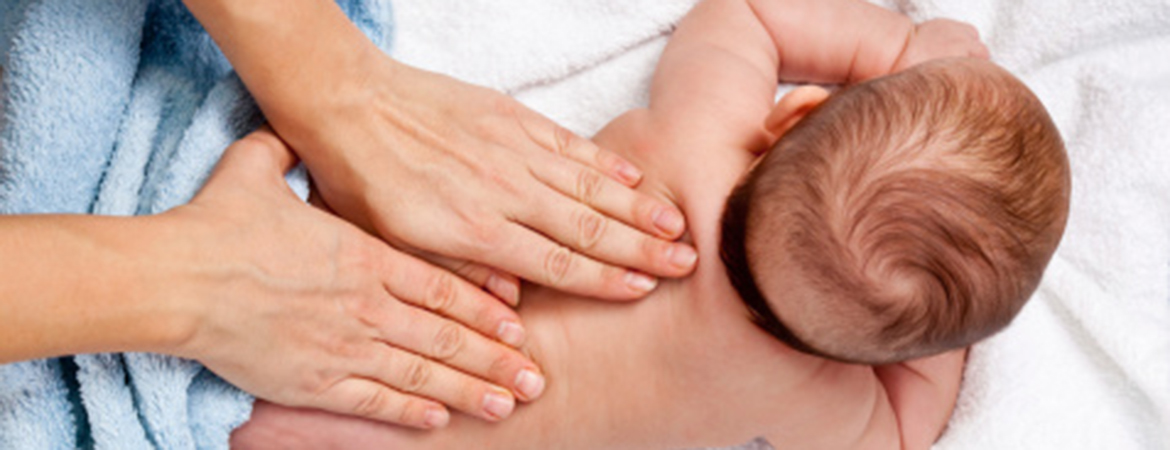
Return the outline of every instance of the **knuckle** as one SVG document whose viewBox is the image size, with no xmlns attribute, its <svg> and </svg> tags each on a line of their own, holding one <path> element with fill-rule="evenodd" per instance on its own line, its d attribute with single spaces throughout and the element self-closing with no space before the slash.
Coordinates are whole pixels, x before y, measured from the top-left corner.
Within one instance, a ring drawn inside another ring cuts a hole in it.
<svg viewBox="0 0 1170 450">
<path fill-rule="evenodd" d="M 644 261 L 650 262 L 659 260 L 661 255 L 667 254 L 670 244 L 653 238 L 643 236 L 639 238 L 641 242 L 642 254 Z"/>
<path fill-rule="evenodd" d="M 545 257 L 543 271 L 547 285 L 554 286 L 560 285 L 566 278 L 571 268 L 572 260 L 572 254 L 570 250 L 564 247 L 559 246 L 551 251 Z"/>
<path fill-rule="evenodd" d="M 352 411 L 354 415 L 365 417 L 378 417 L 390 406 L 390 400 L 388 392 L 383 389 L 375 389 L 364 396 L 354 405 Z"/>
<path fill-rule="evenodd" d="M 492 111 L 501 116 L 509 117 L 516 116 L 518 113 L 516 102 L 511 98 L 492 90 L 488 90 L 488 98 L 490 99 Z"/>
<path fill-rule="evenodd" d="M 603 280 L 601 285 L 613 290 L 616 292 L 621 290 L 628 289 L 627 285 L 626 276 L 628 270 L 618 267 L 610 266 L 603 269 L 601 279 Z"/>
<path fill-rule="evenodd" d="M 500 321 L 499 317 L 502 315 L 506 317 L 510 316 L 511 309 L 504 303 L 495 298 L 485 294 L 478 303 L 477 301 L 475 310 L 472 314 L 472 327 L 482 333 L 486 331 L 495 331 L 494 327 Z M 502 310 L 507 312 L 501 314 L 497 312 Z"/>
<path fill-rule="evenodd" d="M 350 295 L 340 300 L 351 316 L 366 325 L 372 325 L 378 322 L 381 317 L 383 307 L 385 306 L 382 299 L 367 295 Z"/>
<path fill-rule="evenodd" d="M 576 135 L 564 127 L 556 126 L 554 129 L 554 152 L 560 155 L 564 156 L 569 154 L 577 139 Z"/>
<path fill-rule="evenodd" d="M 488 368 L 488 376 L 496 380 L 509 380 L 507 375 L 511 373 L 514 365 L 514 358 L 505 352 L 501 352 L 501 354 L 495 357 Z"/>
<path fill-rule="evenodd" d="M 377 252 L 373 246 L 359 244 L 355 245 L 351 242 L 341 242 L 337 249 L 338 257 L 344 265 L 351 266 L 364 273 L 377 269 L 382 255 Z"/>
<path fill-rule="evenodd" d="M 258 150 L 263 150 L 270 151 L 284 148 L 281 142 L 273 133 L 250 133 L 236 143 L 243 148 L 252 148 Z"/>
<path fill-rule="evenodd" d="M 595 247 L 600 242 L 606 231 L 607 223 L 605 219 L 599 214 L 592 212 L 582 212 L 578 214 L 577 224 L 579 249 L 589 250 Z"/>
<path fill-rule="evenodd" d="M 595 147 L 594 146 L 592 152 L 594 164 L 598 167 L 611 168 L 618 166 L 622 162 L 618 156 L 608 151 Z"/>
<path fill-rule="evenodd" d="M 411 393 L 418 393 L 426 387 L 432 378 L 432 367 L 425 359 L 417 358 L 409 364 L 403 382 L 400 387 L 404 392 Z"/>
<path fill-rule="evenodd" d="M 496 106 L 494 101 L 490 110 L 492 114 L 477 117 L 468 127 L 467 132 L 474 138 L 486 140 L 494 142 L 500 142 L 503 135 L 500 117 L 510 117 L 511 113 L 502 107 Z"/>
<path fill-rule="evenodd" d="M 504 227 L 487 220 L 477 219 L 467 220 L 464 232 L 460 234 L 464 237 L 458 245 L 457 252 L 466 255 L 473 260 L 480 260 L 485 259 L 502 244 Z"/>
<path fill-rule="evenodd" d="M 603 182 L 604 181 L 600 173 L 589 169 L 581 169 L 578 173 L 576 187 L 577 198 L 582 202 L 588 204 L 593 204 L 601 190 Z"/>
<path fill-rule="evenodd" d="M 519 184 L 519 179 L 514 170 L 496 165 L 483 168 L 479 174 L 485 181 L 485 186 L 494 193 L 491 195 L 515 196 L 524 193 Z"/>
<path fill-rule="evenodd" d="M 326 350 L 331 355 L 345 359 L 352 359 L 362 356 L 362 346 L 349 339 L 338 336 L 327 339 L 324 344 Z"/>
<path fill-rule="evenodd" d="M 460 326 L 454 323 L 445 323 L 439 330 L 434 340 L 433 347 L 433 354 L 435 358 L 444 361 L 452 359 L 456 355 L 457 355 L 465 344 L 466 336 L 464 332 Z"/>
<path fill-rule="evenodd" d="M 397 423 L 402 424 L 421 424 L 425 422 L 425 410 L 426 408 L 422 401 L 415 400 L 407 400 L 400 410 L 398 412 Z"/>
<path fill-rule="evenodd" d="M 455 280 L 453 275 L 444 271 L 439 270 L 431 279 L 424 302 L 424 307 L 432 311 L 442 313 L 448 312 L 453 308 L 456 298 L 456 293 Z"/>
<path fill-rule="evenodd" d="M 453 273 L 463 280 L 482 287 L 491 272 L 484 266 L 464 260 L 458 260 L 450 264 Z"/>
<path fill-rule="evenodd" d="M 651 230 L 654 226 L 654 219 L 655 213 L 660 209 L 660 204 L 646 196 L 639 195 L 633 200 L 631 215 L 636 218 L 640 218 L 643 223 L 643 227 Z"/>
</svg>

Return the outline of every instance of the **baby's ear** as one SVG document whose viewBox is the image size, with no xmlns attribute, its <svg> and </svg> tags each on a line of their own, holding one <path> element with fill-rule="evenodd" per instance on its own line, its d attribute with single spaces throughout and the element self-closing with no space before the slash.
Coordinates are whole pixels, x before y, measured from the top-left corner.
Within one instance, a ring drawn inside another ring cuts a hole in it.
<svg viewBox="0 0 1170 450">
<path fill-rule="evenodd" d="M 773 142 L 766 148 L 769 148 L 810 112 L 814 108 L 822 103 L 830 96 L 830 92 L 823 87 L 812 85 L 805 85 L 791 91 L 782 97 L 765 120 L 765 128 L 773 137 Z"/>
</svg>

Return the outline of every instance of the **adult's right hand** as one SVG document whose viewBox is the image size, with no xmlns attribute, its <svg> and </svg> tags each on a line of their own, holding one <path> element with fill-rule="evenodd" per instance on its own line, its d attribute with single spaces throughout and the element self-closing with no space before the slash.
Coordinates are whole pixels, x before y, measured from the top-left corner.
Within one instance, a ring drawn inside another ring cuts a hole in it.
<svg viewBox="0 0 1170 450">
<path fill-rule="evenodd" d="M 571 293 L 613 300 L 630 300 L 643 297 L 656 286 L 657 277 L 682 277 L 693 271 L 697 256 L 690 245 L 674 241 L 685 231 L 685 219 L 676 206 L 633 189 L 642 175 L 629 161 L 578 136 L 502 93 L 395 62 L 374 49 L 361 68 L 361 83 L 335 96 L 312 107 L 316 115 L 287 113 L 272 104 L 282 104 L 268 97 L 257 97 L 276 130 L 300 152 L 325 203 L 340 216 L 403 250 L 476 264 Z"/>
<path fill-rule="evenodd" d="M 513 304 L 519 300 L 515 277 L 577 294 L 613 300 L 640 299 L 656 286 L 657 277 L 682 277 L 693 271 L 697 256 L 692 246 L 675 241 L 685 232 L 685 218 L 676 206 L 634 190 L 642 175 L 632 164 L 580 137 L 502 93 L 400 63 L 387 56 L 351 22 L 333 0 L 286 1 L 282 0 L 183 0 L 226 55 L 275 130 L 298 152 L 312 176 L 321 198 L 338 215 L 401 249 L 463 272 Z"/>
<path fill-rule="evenodd" d="M 282 179 L 295 157 L 281 140 L 266 129 L 248 136 L 228 149 L 215 173 L 192 202 L 159 217 L 181 231 L 187 245 L 176 258 L 180 282 L 175 284 L 174 295 L 186 296 L 197 325 L 170 353 L 197 360 L 224 379 L 262 399 L 289 406 L 314 408 L 413 427 L 430 428 L 446 425 L 450 415 L 443 404 L 477 417 L 496 421 L 510 414 L 516 397 L 528 401 L 539 395 L 544 383 L 535 364 L 502 341 L 518 347 L 525 337 L 518 316 L 502 302 L 447 271 L 397 251 L 355 227 L 298 200 Z"/>
</svg>

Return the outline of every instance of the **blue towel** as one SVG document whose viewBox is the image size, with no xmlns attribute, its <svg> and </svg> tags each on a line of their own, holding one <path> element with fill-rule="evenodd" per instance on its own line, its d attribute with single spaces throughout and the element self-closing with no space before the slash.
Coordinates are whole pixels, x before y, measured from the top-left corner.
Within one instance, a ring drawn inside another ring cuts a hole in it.
<svg viewBox="0 0 1170 450">
<path fill-rule="evenodd" d="M 179 0 L 1 0 L 0 5 L 0 66 L 4 67 L 3 115 L 0 119 L 0 214 L 83 213 L 110 215 L 154 214 L 180 205 L 192 197 L 229 144 L 258 126 L 264 119 L 222 54 Z M 192 361 L 147 354 L 103 354 L 18 363 L 0 367 L 0 448 L 47 449 L 226 448 L 230 432 L 249 418 L 253 399 Z M 337 0 L 347 14 L 381 49 L 389 51 L 390 0 Z M 302 173 L 290 175 L 290 184 L 304 196 L 307 177 Z"/>
</svg>

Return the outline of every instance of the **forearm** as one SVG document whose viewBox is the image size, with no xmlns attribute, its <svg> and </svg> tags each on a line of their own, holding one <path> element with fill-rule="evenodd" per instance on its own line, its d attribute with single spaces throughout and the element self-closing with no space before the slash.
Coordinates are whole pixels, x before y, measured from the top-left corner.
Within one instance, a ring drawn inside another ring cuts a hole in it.
<svg viewBox="0 0 1170 450">
<path fill-rule="evenodd" d="M 778 56 L 778 75 L 782 81 L 822 83 L 851 83 L 890 74 L 915 29 L 913 22 L 906 16 L 860 0 L 747 0 L 773 40 Z"/>
<path fill-rule="evenodd" d="M 772 108 L 777 84 L 783 82 L 850 83 L 888 74 L 894 69 L 915 27 L 906 16 L 857 0 L 706 0 L 697 5 L 680 23 L 661 59 L 652 85 L 651 108 L 655 114 L 668 114 L 671 122 L 679 122 L 678 117 L 702 117 L 731 129 L 728 135 L 754 138 L 761 133 L 764 118 Z M 742 146 L 751 146 L 755 142 L 738 142 Z"/>
<path fill-rule="evenodd" d="M 746 0 L 700 2 L 680 23 L 658 63 L 651 90 L 651 109 L 661 123 L 687 123 L 687 129 L 700 124 L 730 128 L 719 133 L 686 133 L 704 135 L 749 136 L 762 129 L 764 119 L 772 107 L 777 84 L 778 56 L 768 34 Z"/>
<path fill-rule="evenodd" d="M 161 244 L 179 237 L 166 235 L 167 230 L 154 226 L 155 218 L 119 218 L 84 216 L 8 216 L 0 218 L 0 275 L 5 280 L 0 283 L 0 363 L 81 353 L 124 351 L 164 351 L 191 329 L 178 312 L 183 308 L 170 296 L 162 294 L 174 286 L 165 286 L 168 265 L 158 250 Z"/>
<path fill-rule="evenodd" d="M 272 124 L 284 139 L 292 143 L 302 158 L 311 158 L 317 155 L 302 153 L 324 150 L 312 145 L 297 145 L 314 139 L 309 133 L 327 128 L 329 120 L 346 120 L 341 113 L 348 104 L 369 101 L 361 81 L 368 78 L 369 66 L 372 62 L 395 65 L 389 58 L 376 58 L 380 51 L 345 15 L 333 0 L 183 0 L 187 6 L 221 48 Z"/>
<path fill-rule="evenodd" d="M 882 383 L 896 419 L 893 423 L 904 450 L 928 449 L 940 437 L 951 417 L 959 394 L 968 349 L 961 349 L 921 359 L 897 364 L 875 367 L 875 373 Z"/>
</svg>

